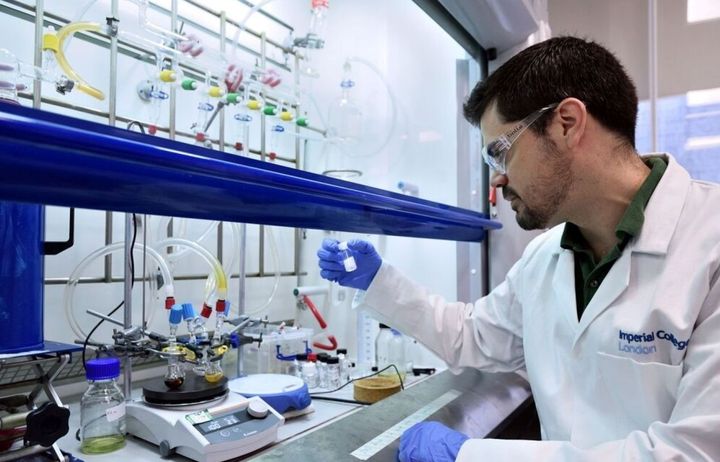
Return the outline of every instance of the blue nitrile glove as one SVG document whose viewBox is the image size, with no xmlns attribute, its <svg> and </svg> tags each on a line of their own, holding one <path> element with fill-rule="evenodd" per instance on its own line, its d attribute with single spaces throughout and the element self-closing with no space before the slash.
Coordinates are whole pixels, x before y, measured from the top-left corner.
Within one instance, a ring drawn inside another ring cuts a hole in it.
<svg viewBox="0 0 720 462">
<path fill-rule="evenodd" d="M 455 461 L 462 445 L 469 437 L 438 422 L 429 421 L 417 423 L 404 432 L 401 436 L 397 459 L 401 462 L 451 462 Z"/>
<path fill-rule="evenodd" d="M 366 290 L 369 286 L 382 263 L 382 259 L 370 242 L 362 240 L 354 240 L 348 241 L 348 249 L 355 261 L 357 269 L 351 272 L 345 270 L 342 253 L 338 248 L 339 241 L 332 239 L 324 239 L 321 247 L 317 253 L 321 270 L 320 274 L 322 278 L 335 282 L 343 286 L 357 289 Z"/>
</svg>

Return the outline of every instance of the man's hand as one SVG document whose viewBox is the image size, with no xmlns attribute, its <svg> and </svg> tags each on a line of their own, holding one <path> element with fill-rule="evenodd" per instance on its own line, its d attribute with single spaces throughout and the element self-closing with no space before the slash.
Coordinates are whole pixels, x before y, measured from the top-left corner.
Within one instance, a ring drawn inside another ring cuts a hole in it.
<svg viewBox="0 0 720 462">
<path fill-rule="evenodd" d="M 398 455 L 399 462 L 454 462 L 463 444 L 469 437 L 450 428 L 438 422 L 421 422 L 406 430 L 401 437 Z"/>
<path fill-rule="evenodd" d="M 360 240 L 352 240 L 348 242 L 348 250 L 355 260 L 357 269 L 351 272 L 346 271 L 343 262 L 343 256 L 338 247 L 339 242 L 334 239 L 324 239 L 321 247 L 317 253 L 321 270 L 320 274 L 322 278 L 338 283 L 342 286 L 365 290 L 369 287 L 382 262 L 381 258 L 370 242 Z"/>
</svg>

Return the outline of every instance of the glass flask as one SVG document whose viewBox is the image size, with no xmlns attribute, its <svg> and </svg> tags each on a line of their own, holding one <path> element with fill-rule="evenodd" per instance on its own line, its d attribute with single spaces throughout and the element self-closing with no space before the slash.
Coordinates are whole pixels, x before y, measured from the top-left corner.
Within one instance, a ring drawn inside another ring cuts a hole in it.
<svg viewBox="0 0 720 462">
<path fill-rule="evenodd" d="M 184 382 L 185 375 L 180 363 L 180 359 L 182 354 L 179 350 L 175 350 L 166 352 L 167 356 L 168 366 L 167 371 L 164 377 L 164 384 L 170 389 L 178 389 Z"/>
</svg>

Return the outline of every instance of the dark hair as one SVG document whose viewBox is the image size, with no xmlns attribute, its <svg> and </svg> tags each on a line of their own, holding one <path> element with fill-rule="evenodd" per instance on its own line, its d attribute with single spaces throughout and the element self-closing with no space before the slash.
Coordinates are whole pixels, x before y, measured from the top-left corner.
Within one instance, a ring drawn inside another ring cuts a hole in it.
<svg viewBox="0 0 720 462">
<path fill-rule="evenodd" d="M 637 92 L 634 84 L 619 61 L 610 51 L 594 42 L 574 37 L 567 36 L 549 39 L 527 48 L 511 58 L 488 77 L 475 86 L 463 108 L 465 118 L 474 125 L 479 126 L 481 118 L 487 109 L 495 101 L 499 117 L 505 122 L 521 120 L 534 111 L 569 97 L 574 97 L 582 101 L 591 115 L 630 146 L 635 146 L 635 130 L 638 106 Z M 530 128 L 538 134 L 543 134 L 551 115 L 550 111 Z"/>
</svg>

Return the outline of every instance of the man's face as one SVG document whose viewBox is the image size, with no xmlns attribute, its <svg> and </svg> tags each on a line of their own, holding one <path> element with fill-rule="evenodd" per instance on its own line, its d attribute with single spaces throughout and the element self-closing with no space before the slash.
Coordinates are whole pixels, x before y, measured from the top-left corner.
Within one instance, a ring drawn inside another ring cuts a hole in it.
<svg viewBox="0 0 720 462">
<path fill-rule="evenodd" d="M 506 175 L 491 171 L 491 185 L 502 188 L 503 196 L 511 205 L 516 214 L 516 220 L 521 228 L 528 230 L 548 228 L 565 221 L 562 210 L 573 182 L 573 176 L 570 163 L 571 156 L 565 155 L 550 138 L 539 136 L 527 129 L 513 144 L 506 156 Z M 487 110 L 482 119 L 481 124 L 484 142 L 489 142 L 513 129 L 517 122 L 504 123 L 499 121 L 494 105 Z"/>
</svg>

